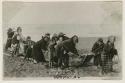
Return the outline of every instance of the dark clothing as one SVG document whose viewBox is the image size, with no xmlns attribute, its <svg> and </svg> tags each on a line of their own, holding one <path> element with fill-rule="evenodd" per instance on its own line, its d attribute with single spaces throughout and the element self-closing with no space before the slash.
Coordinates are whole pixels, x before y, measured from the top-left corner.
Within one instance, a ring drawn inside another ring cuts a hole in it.
<svg viewBox="0 0 125 83">
<path fill-rule="evenodd" d="M 68 40 L 69 38 L 70 37 L 64 36 L 63 35 L 63 40 Z"/>
<path fill-rule="evenodd" d="M 34 59 L 38 62 L 45 62 L 46 61 L 43 53 L 42 50 L 47 50 L 47 44 L 49 44 L 45 41 L 43 40 L 45 39 L 41 39 L 41 40 L 35 43 L 32 50 L 32 55 L 33 59 Z"/>
<path fill-rule="evenodd" d="M 102 61 L 101 60 L 101 54 L 98 54 L 94 56 L 94 65 L 98 66 L 99 64 L 101 66 Z"/>
<path fill-rule="evenodd" d="M 8 38 L 12 38 L 14 34 L 14 32 L 9 32 L 7 33 L 8 37 Z"/>
<path fill-rule="evenodd" d="M 93 55 L 85 55 L 84 57 L 80 57 L 84 60 L 82 60 L 83 62 L 83 66 L 88 66 L 90 62 L 90 60 L 95 56 Z"/>
<path fill-rule="evenodd" d="M 31 40 L 32 41 L 27 41 L 25 42 L 26 46 L 25 44 L 24 49 L 25 55 L 26 53 L 25 59 L 28 58 L 32 58 L 31 53 L 32 55 L 32 49 L 31 45 L 32 47 L 35 43 L 35 42 Z"/>
<path fill-rule="evenodd" d="M 31 40 L 29 41 L 25 41 L 24 52 L 26 54 L 27 49 L 33 45 L 35 44 L 35 42 Z"/>
<path fill-rule="evenodd" d="M 25 59 L 28 58 L 28 59 L 33 57 L 31 55 L 32 53 L 32 48 L 30 47 L 28 47 L 26 51 L 26 54 Z"/>
<path fill-rule="evenodd" d="M 55 40 L 51 40 L 49 45 L 49 49 L 50 55 L 49 54 L 50 58 L 49 62 L 51 63 L 49 63 L 50 67 L 53 67 L 54 66 L 54 62 L 58 62 L 54 60 L 56 60 L 55 57 L 56 59 L 55 52 L 55 47 L 56 43 Z"/>
<path fill-rule="evenodd" d="M 63 62 L 65 67 L 66 65 L 70 63 L 68 62 L 69 60 L 68 61 L 69 58 L 68 54 L 66 53 L 70 52 L 74 53 L 78 55 L 77 49 L 75 48 L 75 44 L 74 44 L 72 39 L 68 39 L 68 40 L 63 41 L 59 44 L 57 45 L 56 50 L 56 55 L 58 58 L 58 66 L 63 66 Z M 66 64 L 64 63 L 68 63 Z"/>
<path fill-rule="evenodd" d="M 104 46 L 104 43 L 103 42 L 99 44 L 99 43 L 96 42 L 93 46 L 92 48 L 92 52 L 96 54 L 100 54 L 103 50 Z"/>
<path fill-rule="evenodd" d="M 112 60 L 115 54 L 116 55 L 117 55 L 117 51 L 114 47 L 114 44 L 110 44 L 109 46 L 108 42 L 106 45 L 105 43 L 103 54 L 101 57 L 102 59 L 102 71 L 105 73 L 109 72 L 113 70 L 113 66 L 112 68 L 113 64 Z"/>
<path fill-rule="evenodd" d="M 14 37 L 12 39 L 12 44 L 19 44 L 19 40 L 17 38 L 18 34 L 14 35 Z"/>
<path fill-rule="evenodd" d="M 100 45 L 97 41 L 93 46 L 92 48 L 92 52 L 95 54 L 94 59 L 94 65 L 98 66 L 99 64 L 101 67 L 101 54 L 103 50 L 104 46 L 104 45 L 103 41 L 102 44 L 100 41 Z"/>
<path fill-rule="evenodd" d="M 7 42 L 5 47 L 6 51 L 10 46 L 11 48 L 12 38 L 14 34 L 14 32 L 8 32 L 7 35 L 8 35 Z"/>
<path fill-rule="evenodd" d="M 74 44 L 72 39 L 67 39 L 69 40 L 66 40 L 62 42 L 62 46 L 66 52 L 71 52 L 77 55 L 78 55 L 78 54 L 75 44 Z"/>
</svg>

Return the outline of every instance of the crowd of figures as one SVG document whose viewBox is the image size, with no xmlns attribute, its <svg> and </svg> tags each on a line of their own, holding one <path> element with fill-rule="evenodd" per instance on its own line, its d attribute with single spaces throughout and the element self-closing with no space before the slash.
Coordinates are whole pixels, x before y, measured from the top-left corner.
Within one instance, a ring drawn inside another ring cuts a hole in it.
<svg viewBox="0 0 125 83">
<path fill-rule="evenodd" d="M 45 54 L 46 52 L 49 56 L 49 66 L 50 68 L 54 67 L 63 68 L 61 69 L 68 68 L 69 66 L 69 57 L 72 56 L 77 56 L 80 58 L 81 55 L 79 54 L 77 49 L 76 48 L 76 44 L 77 44 L 79 39 L 77 35 L 75 35 L 70 38 L 66 36 L 67 35 L 61 32 L 58 34 L 53 34 L 51 38 L 50 35 L 50 33 L 47 33 L 43 35 L 39 41 L 35 42 L 32 40 L 30 36 L 29 36 L 25 38 L 22 33 L 22 28 L 20 27 L 19 26 L 15 32 L 13 29 L 9 28 L 7 34 L 8 35 L 7 42 L 5 48 L 6 51 L 10 50 L 11 52 L 12 57 L 17 56 L 23 56 L 25 61 L 31 59 L 34 63 L 35 64 L 41 62 L 47 62 L 45 58 Z M 94 56 L 94 65 L 98 66 L 96 67 L 101 67 L 102 73 L 103 74 L 107 74 L 105 73 L 112 72 L 113 70 L 113 64 L 112 60 L 114 56 L 118 54 L 114 44 L 115 42 L 115 37 L 113 36 L 109 36 L 106 43 L 104 43 L 102 38 L 99 38 L 94 44 L 91 50 Z"/>
</svg>

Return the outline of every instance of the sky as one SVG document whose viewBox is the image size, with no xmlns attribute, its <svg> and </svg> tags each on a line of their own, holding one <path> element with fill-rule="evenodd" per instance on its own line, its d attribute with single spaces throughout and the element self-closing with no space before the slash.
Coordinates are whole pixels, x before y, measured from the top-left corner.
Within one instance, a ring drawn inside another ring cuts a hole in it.
<svg viewBox="0 0 125 83">
<path fill-rule="evenodd" d="M 118 2 L 108 2 L 98 1 L 100 2 L 94 1 L 95 2 L 89 1 L 84 1 L 80 2 L 35 2 L 3 2 L 3 33 L 4 41 L 6 40 L 7 36 L 6 34 L 8 27 L 15 28 L 19 26 L 22 27 L 24 36 L 31 36 L 34 41 L 35 41 L 39 40 L 44 33 L 48 32 L 52 34 L 55 33 L 63 32 L 70 36 L 70 37 L 76 34 L 77 35 L 80 37 L 88 37 L 107 36 L 112 35 L 121 36 L 122 32 L 122 3 L 117 1 Z"/>
</svg>

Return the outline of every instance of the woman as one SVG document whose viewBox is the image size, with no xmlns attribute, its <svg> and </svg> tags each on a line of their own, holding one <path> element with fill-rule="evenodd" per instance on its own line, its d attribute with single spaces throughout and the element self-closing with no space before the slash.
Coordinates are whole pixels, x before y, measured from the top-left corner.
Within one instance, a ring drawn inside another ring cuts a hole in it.
<svg viewBox="0 0 125 83">
<path fill-rule="evenodd" d="M 113 71 L 113 64 L 112 60 L 115 54 L 116 56 L 117 54 L 117 50 L 116 50 L 114 45 L 115 39 L 115 37 L 111 36 L 107 38 L 109 39 L 108 40 L 104 47 L 102 58 L 102 74 L 105 74 Z"/>
<path fill-rule="evenodd" d="M 43 38 L 42 36 L 42 39 L 34 44 L 33 47 L 32 52 L 32 56 L 34 60 L 34 63 L 45 62 L 46 62 L 44 55 L 43 50 L 46 51 L 48 47 L 49 37 L 48 36 L 44 36 Z"/>
<path fill-rule="evenodd" d="M 7 37 L 7 42 L 5 48 L 5 50 L 9 50 L 7 49 L 11 47 L 12 40 L 13 34 L 14 36 L 14 31 L 10 28 L 9 28 L 7 33 L 8 39 Z"/>
<path fill-rule="evenodd" d="M 57 44 L 57 39 L 58 41 L 57 34 L 54 34 L 51 39 L 49 45 L 49 66 L 52 67 L 56 64 L 53 63 L 57 63 L 55 53 L 55 47 Z"/>
<path fill-rule="evenodd" d="M 24 43 L 25 39 L 22 34 L 22 29 L 23 28 L 19 27 L 17 28 L 17 32 L 15 32 L 15 33 L 12 40 L 12 47 L 14 54 L 20 55 L 24 55 Z M 12 55 L 13 55 L 13 54 L 12 53 Z"/>
<path fill-rule="evenodd" d="M 93 52 L 95 56 L 94 57 L 94 65 L 97 66 L 98 69 L 101 65 L 101 56 L 104 46 L 103 39 L 101 38 L 99 38 L 97 42 L 96 41 L 92 48 L 92 52 Z"/>
</svg>

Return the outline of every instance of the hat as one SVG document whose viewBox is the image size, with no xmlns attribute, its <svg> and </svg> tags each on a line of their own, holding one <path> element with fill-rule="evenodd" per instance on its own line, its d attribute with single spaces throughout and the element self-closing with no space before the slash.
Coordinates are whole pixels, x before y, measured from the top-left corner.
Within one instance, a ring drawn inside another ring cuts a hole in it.
<svg viewBox="0 0 125 83">
<path fill-rule="evenodd" d="M 45 33 L 45 36 L 50 36 L 50 33 Z"/>
<path fill-rule="evenodd" d="M 27 39 L 31 39 L 31 37 L 29 36 L 27 36 Z"/>
<path fill-rule="evenodd" d="M 20 30 L 22 31 L 22 28 L 21 27 L 17 27 L 17 31 Z"/>
<path fill-rule="evenodd" d="M 60 37 L 60 36 L 64 36 L 65 34 L 61 32 L 57 35 Z"/>
<path fill-rule="evenodd" d="M 8 31 L 12 31 L 12 28 L 9 28 Z"/>
<path fill-rule="evenodd" d="M 103 39 L 101 38 L 98 39 L 99 42 L 103 42 Z"/>
<path fill-rule="evenodd" d="M 58 36 L 55 32 L 52 37 L 58 37 Z"/>
</svg>

